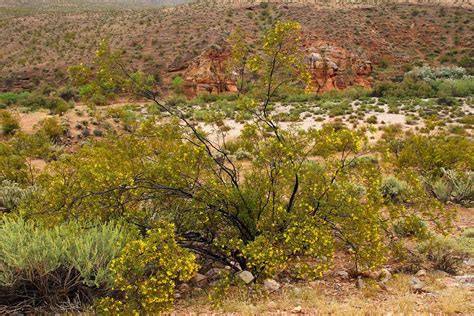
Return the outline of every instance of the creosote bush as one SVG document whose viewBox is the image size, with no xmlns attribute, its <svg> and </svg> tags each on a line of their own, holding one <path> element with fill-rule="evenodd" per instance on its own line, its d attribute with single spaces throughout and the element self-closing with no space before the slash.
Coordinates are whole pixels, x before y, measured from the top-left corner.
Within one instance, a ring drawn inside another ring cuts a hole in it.
<svg viewBox="0 0 474 316">
<path fill-rule="evenodd" d="M 0 134 L 7 135 L 11 135 L 15 133 L 16 131 L 20 129 L 20 125 L 19 118 L 6 110 L 0 110 Z"/>
<path fill-rule="evenodd" d="M 175 240 L 174 225 L 161 223 L 155 229 L 147 231 L 146 238 L 129 242 L 117 258 L 113 260 L 110 266 L 111 277 L 113 278 L 112 289 L 119 292 L 120 299 L 109 297 L 98 300 L 96 307 L 98 311 L 107 314 L 147 314 L 160 313 L 171 308 L 174 300 L 174 293 L 176 282 L 184 282 L 189 280 L 198 268 L 193 254 L 179 246 Z"/>
</svg>

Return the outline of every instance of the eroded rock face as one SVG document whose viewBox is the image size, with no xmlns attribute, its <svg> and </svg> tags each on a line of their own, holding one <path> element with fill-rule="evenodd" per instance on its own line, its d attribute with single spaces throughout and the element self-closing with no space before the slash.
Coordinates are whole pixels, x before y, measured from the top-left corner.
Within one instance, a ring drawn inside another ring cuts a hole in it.
<svg viewBox="0 0 474 316">
<path fill-rule="evenodd" d="M 226 67 L 226 62 L 230 57 L 231 53 L 230 50 L 223 45 L 215 44 L 211 46 L 200 55 L 190 61 L 188 66 L 183 75 L 185 82 L 185 88 L 188 94 L 192 95 L 196 95 L 202 92 L 208 92 L 212 94 L 227 92 L 237 92 L 236 80 Z"/>
<path fill-rule="evenodd" d="M 319 93 L 335 90 L 342 90 L 352 86 L 356 86 L 371 87 L 373 82 L 371 75 L 373 70 L 371 62 L 362 57 L 341 48 L 322 42 L 308 41 L 303 48 L 306 52 L 305 61 L 313 79 L 314 92 Z M 211 46 L 200 55 L 189 61 L 184 68 L 183 77 L 185 80 L 185 87 L 188 95 L 196 95 L 202 92 L 207 92 L 213 94 L 217 94 L 225 92 L 237 92 L 236 76 L 227 68 L 227 61 L 231 55 L 230 49 L 223 42 Z"/>
<path fill-rule="evenodd" d="M 373 70 L 371 62 L 365 59 L 347 51 L 339 47 L 324 43 L 309 43 L 305 45 L 306 52 L 305 61 L 311 74 L 313 79 L 315 92 L 324 92 L 332 90 L 342 90 L 352 86 L 356 86 L 371 87 L 373 81 L 371 75 Z"/>
</svg>

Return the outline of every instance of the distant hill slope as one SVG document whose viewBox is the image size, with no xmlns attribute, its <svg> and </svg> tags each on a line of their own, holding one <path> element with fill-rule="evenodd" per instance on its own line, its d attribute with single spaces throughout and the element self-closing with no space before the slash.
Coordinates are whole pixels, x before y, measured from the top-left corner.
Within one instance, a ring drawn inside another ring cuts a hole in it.
<svg viewBox="0 0 474 316">
<path fill-rule="evenodd" d="M 65 6 L 72 6 L 92 4 L 97 5 L 126 5 L 124 4 L 133 5 L 161 5 L 165 6 L 176 5 L 192 2 L 189 0 L 0 0 L 0 6 L 18 7 L 17 6 L 23 7 L 52 6 L 56 5 Z"/>
<path fill-rule="evenodd" d="M 236 5 L 243 5 L 265 3 L 275 3 L 298 4 L 310 5 L 327 6 L 337 7 L 351 5 L 351 6 L 364 5 L 375 5 L 398 4 L 434 5 L 449 6 L 457 6 L 470 7 L 474 6 L 474 0 L 283 0 L 279 1 L 263 0 L 195 0 L 195 2 L 204 3 L 214 3 Z"/>
<path fill-rule="evenodd" d="M 414 65 L 471 64 L 474 56 L 474 11 L 468 8 L 412 5 L 407 4 L 332 8 L 298 4 L 242 5 L 224 5 L 214 2 L 204 2 L 168 8 L 91 10 L 85 9 L 71 11 L 65 10 L 38 11 L 29 9 L 0 9 L 0 91 L 27 88 L 33 89 L 44 83 L 53 84 L 65 84 L 67 66 L 90 61 L 101 38 L 108 38 L 114 48 L 123 50 L 125 59 L 131 67 L 141 69 L 167 78 L 186 66 L 191 59 L 201 54 L 206 48 L 227 38 L 231 31 L 238 27 L 243 29 L 255 47 L 259 46 L 258 39 L 277 19 L 300 21 L 310 46 L 334 45 L 372 62 L 375 70 L 374 75 L 380 78 L 395 78 Z"/>
</svg>

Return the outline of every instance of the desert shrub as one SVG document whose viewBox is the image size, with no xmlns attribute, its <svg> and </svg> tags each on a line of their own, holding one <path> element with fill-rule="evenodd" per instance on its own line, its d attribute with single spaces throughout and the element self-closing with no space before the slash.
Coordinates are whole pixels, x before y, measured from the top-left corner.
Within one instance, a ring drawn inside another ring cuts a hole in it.
<svg viewBox="0 0 474 316">
<path fill-rule="evenodd" d="M 172 79 L 171 86 L 171 87 L 175 94 L 179 95 L 184 93 L 184 79 L 180 76 L 176 76 Z"/>
<path fill-rule="evenodd" d="M 3 142 L 0 142 L 0 181 L 9 180 L 20 183 L 24 183 L 28 177 L 26 158 L 24 155 L 19 154 L 11 144 Z"/>
<path fill-rule="evenodd" d="M 286 101 L 292 103 L 301 103 L 311 101 L 315 101 L 319 99 L 320 98 L 319 95 L 315 94 L 303 93 L 305 94 L 299 94 L 291 95 L 287 96 Z"/>
<path fill-rule="evenodd" d="M 437 97 L 466 97 L 470 96 L 474 94 L 474 78 L 469 79 L 451 80 L 445 80 L 434 82 L 433 85 L 437 91 Z"/>
<path fill-rule="evenodd" d="M 409 217 L 401 219 L 393 225 L 394 232 L 398 235 L 402 237 L 409 237 L 414 236 L 420 238 L 418 239 L 423 239 L 429 236 L 428 227 L 419 217 L 415 216 L 409 216 Z"/>
<path fill-rule="evenodd" d="M 3 180 L 0 184 L 0 209 L 4 207 L 4 210 L 10 211 L 16 207 L 22 201 L 26 199 L 31 196 L 33 192 L 36 188 L 33 186 L 28 186 L 24 188 L 17 183 L 9 180 Z"/>
<path fill-rule="evenodd" d="M 201 104 L 205 104 L 214 102 L 218 100 L 220 96 L 216 94 L 212 94 L 208 92 L 202 92 L 198 94 L 196 98 L 191 101 L 191 103 L 196 104 L 194 103 Z"/>
<path fill-rule="evenodd" d="M 405 201 L 406 198 L 409 193 L 410 189 L 408 184 L 404 181 L 400 180 L 393 176 L 388 176 L 382 180 L 381 188 L 380 189 L 385 199 L 390 202 L 397 203 Z"/>
<path fill-rule="evenodd" d="M 455 203 L 460 204 L 466 207 L 471 207 L 474 203 L 474 174 L 471 172 L 458 172 L 442 168 L 443 175 L 430 186 L 433 193 L 440 201 L 444 202 L 451 201 Z"/>
<path fill-rule="evenodd" d="M 365 130 L 348 130 L 340 123 L 306 131 L 280 128 L 274 121 L 275 96 L 283 97 L 285 92 L 304 83 L 309 84 L 311 79 L 300 51 L 301 25 L 292 21 L 276 23 L 263 40 L 261 53 L 249 58 L 249 66 L 256 76 L 255 90 L 235 102 L 236 107 L 251 120 L 242 131 L 239 141 L 226 148 L 223 142 L 211 139 L 173 107 L 156 99 L 154 90 L 144 85 L 129 87 L 132 83 L 124 73 L 110 80 L 124 82 L 123 89 L 132 93 L 139 88 L 142 96 L 147 96 L 170 117 L 169 121 L 157 124 L 150 120 L 142 122 L 133 134 L 110 135 L 85 145 L 75 153 L 61 158 L 38 181 L 43 190 L 34 194 L 27 208 L 20 207 L 21 211 L 51 222 L 74 218 L 84 219 L 97 218 L 104 220 L 119 218 L 134 224 L 142 230 L 153 229 L 160 221 L 173 222 L 180 246 L 200 254 L 203 258 L 219 262 L 236 271 L 248 269 L 258 278 L 269 277 L 285 274 L 297 278 L 318 278 L 330 267 L 337 247 L 350 251 L 355 270 L 375 269 L 386 261 L 388 229 L 393 221 L 415 213 L 423 220 L 428 216 L 440 230 L 446 225 L 444 214 L 434 207 L 422 212 L 426 195 L 421 194 L 402 207 L 392 204 L 388 211 L 381 191 L 382 167 L 374 163 L 355 164 L 351 163 L 368 148 Z M 135 276 L 126 264 L 120 271 L 125 286 L 135 289 L 138 298 L 132 300 L 130 311 L 139 308 L 143 299 L 139 285 L 148 281 L 141 278 L 143 268 L 134 260 L 133 264 L 138 267 L 138 282 L 126 278 Z M 245 164 L 235 163 L 226 150 L 231 147 L 236 150 L 241 147 L 251 154 L 252 160 Z M 103 66 L 96 62 L 95 68 L 87 67 L 85 72 L 97 81 Z M 142 243 L 146 249 L 147 239 L 130 245 L 131 254 L 123 259 L 133 258 Z M 120 308 L 119 298 L 104 302 L 111 309 Z M 338 102 L 343 112 L 350 109 L 350 101 Z M 101 62 L 110 69 L 114 59 L 106 58 Z M 58 205 L 50 214 L 41 211 L 52 205 Z M 396 154 L 387 165 L 398 160 Z M 150 261 L 160 253 L 152 252 Z M 160 303 L 168 304 L 168 295 Z M 201 109 L 208 113 L 211 106 Z M 298 109 L 290 114 L 300 114 Z"/>
<path fill-rule="evenodd" d="M 415 80 L 411 78 L 405 78 L 401 83 L 387 82 L 378 82 L 374 85 L 373 92 L 373 96 L 380 97 L 396 97 L 400 98 L 415 97 L 432 97 L 435 92 L 431 85 L 427 82 L 420 80 Z"/>
<path fill-rule="evenodd" d="M 64 100 L 58 97 L 50 96 L 45 96 L 41 94 L 37 93 L 32 93 L 34 94 L 30 94 L 28 98 L 24 99 L 21 103 L 22 106 L 26 107 L 31 110 L 34 110 L 42 108 L 50 110 L 51 114 L 57 114 L 61 115 L 71 108 L 71 105 Z"/>
<path fill-rule="evenodd" d="M 461 67 L 446 67 L 432 68 L 428 66 L 422 67 L 416 67 L 404 75 L 407 77 L 416 78 L 425 81 L 433 81 L 441 79 L 462 79 L 466 77 L 467 73 L 465 69 Z"/>
<path fill-rule="evenodd" d="M 177 95 L 179 96 L 173 96 L 167 99 L 167 103 L 171 106 L 175 107 L 178 106 L 186 105 L 187 104 L 187 100 L 185 96 L 181 96 Z"/>
<path fill-rule="evenodd" d="M 16 131 L 20 129 L 20 123 L 18 117 L 11 113 L 6 110 L 0 110 L 0 128 L 1 134 L 6 135 L 11 135 L 15 133 Z"/>
<path fill-rule="evenodd" d="M 376 124 L 377 122 L 377 117 L 374 115 L 371 116 L 366 119 L 366 122 L 369 124 Z"/>
<path fill-rule="evenodd" d="M 79 93 L 77 89 L 69 86 L 65 86 L 67 87 L 63 87 L 57 90 L 57 95 L 64 100 L 68 102 L 68 101 L 75 100 L 79 97 Z"/>
<path fill-rule="evenodd" d="M 371 90 L 361 87 L 352 87 L 347 89 L 341 90 L 331 90 L 320 95 L 318 96 L 322 100 L 335 100 L 346 99 L 350 100 L 363 99 L 369 97 L 372 92 Z"/>
<path fill-rule="evenodd" d="M 124 229 L 114 223 L 91 225 L 84 229 L 80 224 L 71 222 L 50 228 L 34 222 L 21 219 L 12 219 L 4 217 L 0 225 L 0 288 L 2 293 L 1 300 L 1 305 L 17 305 L 23 303 L 32 306 L 40 306 L 46 304 L 51 307 L 80 299 L 80 303 L 91 303 L 98 291 L 111 281 L 108 268 L 113 258 L 117 256 L 129 237 Z"/>
<path fill-rule="evenodd" d="M 110 264 L 110 272 L 113 279 L 112 289 L 123 294 L 123 299 L 116 299 L 109 297 L 100 300 L 97 304 L 98 311 L 110 314 L 135 314 L 139 313 L 148 314 L 160 313 L 171 308 L 174 300 L 174 293 L 176 282 L 184 282 L 189 280 L 197 270 L 197 266 L 194 255 L 179 246 L 175 241 L 174 224 L 162 224 L 156 228 L 147 232 L 146 238 L 129 242 L 118 257 Z"/>
<path fill-rule="evenodd" d="M 455 238 L 440 236 L 434 236 L 434 237 L 420 244 L 417 248 L 417 253 L 421 255 L 425 259 L 432 263 L 434 269 L 444 271 L 451 274 L 455 274 L 459 269 L 467 255 Z"/>
<path fill-rule="evenodd" d="M 447 184 L 441 179 L 438 179 L 438 180 L 431 184 L 431 190 L 436 198 L 439 200 L 444 203 L 448 202 L 450 198 L 450 191 Z"/>
<path fill-rule="evenodd" d="M 66 131 L 65 127 L 62 124 L 58 118 L 54 117 L 49 117 L 51 118 L 46 118 L 41 121 L 38 125 L 39 128 L 38 133 L 45 133 L 47 137 L 49 137 L 53 142 L 57 142 L 60 138 L 62 136 L 63 136 Z"/>
<path fill-rule="evenodd" d="M 465 252 L 471 256 L 474 256 L 474 228 L 467 228 L 456 239 L 459 245 L 463 252 Z"/>
<path fill-rule="evenodd" d="M 389 151 L 394 154 L 394 161 L 401 170 L 405 168 L 412 168 L 418 171 L 422 175 L 427 177 L 440 176 L 443 174 L 442 168 L 446 169 L 461 170 L 472 170 L 474 166 L 474 157 L 472 153 L 474 149 L 474 142 L 462 136 L 450 136 L 444 135 L 430 136 L 418 135 L 410 135 L 399 142 L 395 140 L 389 141 L 385 144 L 389 147 Z"/>
<path fill-rule="evenodd" d="M 28 92 L 22 92 L 18 93 L 12 92 L 7 92 L 3 93 L 0 93 L 0 108 L 4 107 L 4 108 L 21 103 L 21 101 L 27 98 L 28 98 L 29 94 Z"/>
</svg>

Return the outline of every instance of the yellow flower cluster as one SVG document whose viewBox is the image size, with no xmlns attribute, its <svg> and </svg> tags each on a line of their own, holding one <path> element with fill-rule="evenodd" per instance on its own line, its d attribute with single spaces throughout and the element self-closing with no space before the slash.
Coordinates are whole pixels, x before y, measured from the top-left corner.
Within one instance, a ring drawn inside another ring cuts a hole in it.
<svg viewBox="0 0 474 316">
<path fill-rule="evenodd" d="M 198 267 L 195 261 L 195 256 L 177 245 L 174 236 L 174 225 L 162 223 L 159 228 L 149 231 L 145 239 L 132 241 L 125 247 L 120 256 L 113 261 L 110 267 L 110 271 L 114 278 L 112 289 L 123 293 L 124 301 L 108 297 L 100 300 L 97 305 L 97 312 L 116 315 L 145 314 L 151 314 L 163 312 L 171 308 L 174 298 L 175 282 L 180 281 L 187 281 L 196 272 Z"/>
</svg>

